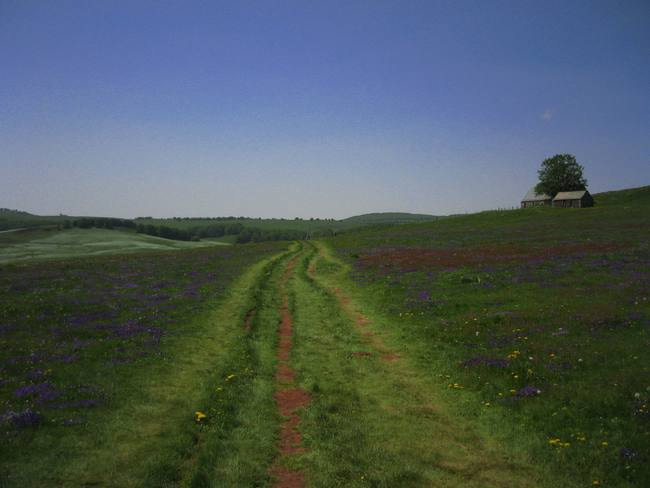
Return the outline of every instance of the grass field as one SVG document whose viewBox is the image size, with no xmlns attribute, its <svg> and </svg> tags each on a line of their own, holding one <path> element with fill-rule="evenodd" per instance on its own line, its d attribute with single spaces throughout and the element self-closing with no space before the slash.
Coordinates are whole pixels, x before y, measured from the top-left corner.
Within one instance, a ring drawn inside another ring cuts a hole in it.
<svg viewBox="0 0 650 488">
<path fill-rule="evenodd" d="M 49 227 L 56 226 L 64 221 L 66 217 L 58 216 L 39 216 L 22 211 L 0 208 L 0 231 L 19 228 L 42 227 L 44 226 Z"/>
<path fill-rule="evenodd" d="M 129 231 L 98 229 L 75 229 L 62 230 L 54 229 L 30 229 L 0 234 L 0 263 L 4 263 L 37 259 L 59 259 L 110 254 L 120 254 L 136 252 L 190 249 L 210 246 L 218 243 L 209 241 L 195 242 L 177 241 L 150 236 Z"/>
<path fill-rule="evenodd" d="M 641 487 L 650 485 L 650 360 L 650 187 L 598 195 L 593 209 L 536 209 L 481 213 L 424 223 L 370 228 L 315 241 L 223 246 L 83 257 L 71 249 L 67 259 L 16 262 L 0 265 L 0 422 L 4 441 L 0 445 L 0 486 L 139 486 L 488 487 Z M 4 237 L 20 247 L 20 233 L 8 233 Z"/>
<path fill-rule="evenodd" d="M 438 380 L 438 386 L 467 418 L 476 418 L 495 436 L 563 475 L 565 485 L 649 486 L 650 482 L 650 416 L 648 407 L 650 393 L 650 187 L 597 196 L 597 208 L 568 210 L 546 208 L 505 212 L 488 212 L 426 224 L 393 228 L 383 232 L 363 231 L 340 236 L 328 242 L 350 269 L 350 289 L 355 289 L 359 300 L 377 313 L 377 330 L 386 334 L 398 352 L 410 358 L 419 370 Z"/>
<path fill-rule="evenodd" d="M 178 478 L 182 465 L 191 458 L 198 427 L 192 418 L 215 384 L 246 360 L 244 345 L 238 342 L 239 330 L 232 325 L 240 319 L 241 308 L 246 309 L 251 278 L 259 270 L 250 266 L 280 251 L 282 245 L 267 244 L 244 246 L 220 246 L 180 252 L 150 253 L 4 265 L 0 269 L 0 401 L 3 441 L 0 445 L 0 486 L 79 486 L 96 483 L 113 486 L 160 486 L 160 480 Z"/>
</svg>

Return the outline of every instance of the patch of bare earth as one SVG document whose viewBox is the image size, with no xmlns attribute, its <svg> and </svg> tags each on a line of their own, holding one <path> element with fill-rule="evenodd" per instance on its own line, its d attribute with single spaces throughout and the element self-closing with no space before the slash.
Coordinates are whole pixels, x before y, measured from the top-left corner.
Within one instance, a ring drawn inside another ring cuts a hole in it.
<svg viewBox="0 0 650 488">
<path fill-rule="evenodd" d="M 394 361 L 400 359 L 400 355 L 395 353 L 388 348 L 379 337 L 376 336 L 368 327 L 370 320 L 362 313 L 354 309 L 351 304 L 350 299 L 340 288 L 334 288 L 332 291 L 337 298 L 341 307 L 353 320 L 362 335 L 366 338 L 368 342 L 384 361 Z M 352 353 L 352 357 L 367 357 L 371 353 L 363 352 Z M 308 272 L 313 279 L 315 276 L 315 268 L 313 264 L 308 267 Z"/>
<path fill-rule="evenodd" d="M 278 411 L 283 418 L 278 445 L 278 456 L 269 472 L 275 479 L 274 488 L 300 488 L 306 486 L 306 476 L 304 470 L 290 469 L 283 465 L 288 457 L 305 452 L 301 439 L 299 410 L 309 405 L 311 398 L 309 393 L 295 385 L 295 373 L 289 364 L 292 346 L 293 330 L 293 323 L 289 307 L 288 297 L 285 292 L 281 309 L 281 322 L 278 330 L 279 342 L 277 354 L 278 362 L 276 373 L 276 381 L 277 389 L 274 395 Z M 292 275 L 295 263 L 295 258 L 289 262 L 282 281 L 282 288 Z"/>
<path fill-rule="evenodd" d="M 546 260 L 569 255 L 579 255 L 583 254 L 612 252 L 622 249 L 621 245 L 616 244 L 583 242 L 536 249 L 516 244 L 487 245 L 468 248 L 446 249 L 412 248 L 386 249 L 371 253 L 358 259 L 358 263 L 362 266 L 379 266 L 392 269 L 430 269 L 434 267 L 451 268 L 524 262 L 535 260 Z"/>
<path fill-rule="evenodd" d="M 249 310 L 246 314 L 244 322 L 244 327 L 246 332 L 250 332 L 252 327 L 252 323 L 255 311 L 254 307 L 253 309 Z"/>
<path fill-rule="evenodd" d="M 332 291 L 338 299 L 341 307 L 346 313 L 352 317 L 355 324 L 362 334 L 367 340 L 374 350 L 379 353 L 382 360 L 390 362 L 398 360 L 401 356 L 395 353 L 388 348 L 379 337 L 376 336 L 368 327 L 370 320 L 363 314 L 352 308 L 349 297 L 346 296 L 341 289 L 336 288 Z M 359 357 L 360 355 L 356 353 L 352 355 Z"/>
</svg>

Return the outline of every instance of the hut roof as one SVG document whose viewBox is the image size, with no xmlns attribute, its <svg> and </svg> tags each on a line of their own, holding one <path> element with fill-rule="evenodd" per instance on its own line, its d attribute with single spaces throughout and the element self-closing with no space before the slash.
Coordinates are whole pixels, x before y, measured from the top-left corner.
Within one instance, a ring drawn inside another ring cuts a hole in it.
<svg viewBox="0 0 650 488">
<path fill-rule="evenodd" d="M 569 200 L 580 199 L 588 192 L 585 190 L 579 190 L 577 191 L 573 191 L 559 192 L 555 197 L 553 200 Z"/>
<path fill-rule="evenodd" d="M 538 201 L 551 200 L 552 197 L 548 195 L 544 194 L 539 194 L 535 192 L 535 188 L 533 186 L 526 194 L 523 198 L 522 201 Z"/>
</svg>

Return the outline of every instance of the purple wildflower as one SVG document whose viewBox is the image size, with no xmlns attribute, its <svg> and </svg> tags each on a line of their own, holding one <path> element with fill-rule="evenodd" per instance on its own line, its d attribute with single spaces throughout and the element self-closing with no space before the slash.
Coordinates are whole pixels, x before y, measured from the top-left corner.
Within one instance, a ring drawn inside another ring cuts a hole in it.
<svg viewBox="0 0 650 488">
<path fill-rule="evenodd" d="M 61 395 L 61 393 L 55 389 L 53 385 L 45 381 L 44 383 L 28 385 L 22 387 L 15 390 L 14 395 L 15 397 L 20 398 L 26 396 L 33 395 L 39 403 L 49 402 L 55 399 Z"/>
<path fill-rule="evenodd" d="M 537 396 L 537 395 L 541 394 L 541 390 L 538 388 L 533 386 L 527 385 L 516 392 L 515 396 L 518 398 Z"/>
<path fill-rule="evenodd" d="M 32 410 L 28 408 L 21 412 L 9 412 L 5 417 L 6 421 L 7 420 L 15 426 L 21 428 L 34 427 L 40 424 L 44 420 L 41 414 Z"/>
<path fill-rule="evenodd" d="M 421 301 L 429 301 L 431 300 L 431 296 L 429 292 L 425 290 L 423 291 L 421 291 L 418 295 L 418 299 Z"/>
<path fill-rule="evenodd" d="M 466 367 L 483 365 L 501 368 L 507 368 L 510 364 L 509 360 L 494 358 L 488 358 L 483 356 L 479 356 L 467 360 L 461 363 L 461 366 Z"/>
<path fill-rule="evenodd" d="M 99 402 L 95 399 L 85 399 L 73 401 L 63 402 L 51 405 L 50 404 L 50 408 L 57 409 L 82 408 L 89 408 L 97 406 Z"/>
<path fill-rule="evenodd" d="M 634 459 L 638 457 L 638 452 L 631 448 L 627 448 L 625 447 L 620 449 L 619 454 L 622 460 L 629 461 Z"/>
</svg>

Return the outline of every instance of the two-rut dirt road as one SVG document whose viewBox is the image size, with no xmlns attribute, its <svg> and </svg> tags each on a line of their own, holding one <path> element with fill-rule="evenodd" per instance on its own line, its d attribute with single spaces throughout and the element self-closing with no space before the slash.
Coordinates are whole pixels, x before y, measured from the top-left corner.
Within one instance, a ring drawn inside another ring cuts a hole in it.
<svg viewBox="0 0 650 488">
<path fill-rule="evenodd" d="M 160 363 L 157 375 L 142 379 L 138 400 L 125 405 L 105 422 L 110 427 L 100 443 L 85 445 L 81 454 L 49 472 L 49 482 L 40 486 L 81 486 L 282 487 L 510 487 L 555 486 L 541 476 L 534 463 L 493 440 L 476 422 L 455 410 L 441 391 L 435 373 L 418 365 L 405 342 L 396 339 L 389 320 L 363 300 L 358 286 L 349 280 L 349 269 L 320 242 L 298 242 L 279 254 L 260 261 L 245 271 L 224 294 L 217 306 L 196 320 L 194 332 L 176 347 L 173 360 Z"/>
<path fill-rule="evenodd" d="M 362 304 L 352 299 L 345 288 L 344 267 L 320 243 L 301 243 L 297 250 L 278 261 L 266 286 L 266 299 L 255 305 L 260 310 L 272 304 L 275 308 L 275 357 L 273 387 L 277 421 L 275 429 L 275 452 L 267 470 L 273 487 L 322 486 L 432 486 L 507 487 L 540 486 L 539 477 L 530 464 L 508 453 L 445 403 L 437 391 L 439 384 L 410 364 L 407 350 L 394 350 L 384 332 L 375 329 Z M 253 331 L 269 326 L 258 321 Z"/>
<path fill-rule="evenodd" d="M 218 486 L 331 487 L 337 486 L 418 487 L 522 487 L 546 485 L 532 463 L 495 442 L 470 419 L 464 418 L 440 395 L 440 385 L 429 371 L 422 371 L 410 360 L 409 351 L 391 338 L 389 330 L 374 323 L 381 316 L 356 296 L 354 286 L 348 281 L 345 265 L 334 257 L 322 243 L 295 243 L 287 252 L 259 265 L 255 277 L 232 293 L 240 298 L 237 332 L 231 343 L 241 350 L 231 363 L 240 369 L 229 374 L 210 401 L 218 403 L 195 440 L 196 450 L 181 469 L 180 486 Z"/>
</svg>

